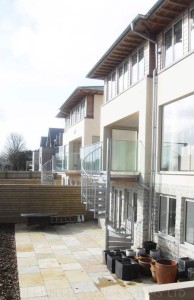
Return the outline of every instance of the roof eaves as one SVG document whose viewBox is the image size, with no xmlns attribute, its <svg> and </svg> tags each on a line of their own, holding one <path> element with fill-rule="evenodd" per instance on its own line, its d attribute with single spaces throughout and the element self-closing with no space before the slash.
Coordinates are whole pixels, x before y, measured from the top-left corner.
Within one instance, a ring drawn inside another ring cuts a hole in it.
<svg viewBox="0 0 194 300">
<path fill-rule="evenodd" d="M 95 93 L 95 91 L 99 91 L 103 92 L 104 91 L 104 87 L 102 86 L 80 86 L 76 88 L 72 93 L 66 100 L 63 104 L 59 109 L 60 110 L 62 110 L 67 103 L 71 101 L 71 100 L 79 91 L 86 90 L 91 91 L 92 89 Z"/>
<path fill-rule="evenodd" d="M 112 45 L 105 53 L 101 58 L 94 66 L 89 72 L 86 76 L 86 78 L 92 78 L 92 74 L 93 74 L 97 67 L 99 67 L 101 63 L 105 60 L 112 51 L 122 40 L 128 33 L 130 30 L 131 32 L 131 23 L 136 23 L 141 19 L 148 19 L 150 16 L 152 14 L 159 8 L 161 4 L 165 2 L 167 0 L 158 0 L 152 7 L 145 15 L 141 14 L 138 14 L 130 23 L 127 27 L 116 40 Z"/>
</svg>

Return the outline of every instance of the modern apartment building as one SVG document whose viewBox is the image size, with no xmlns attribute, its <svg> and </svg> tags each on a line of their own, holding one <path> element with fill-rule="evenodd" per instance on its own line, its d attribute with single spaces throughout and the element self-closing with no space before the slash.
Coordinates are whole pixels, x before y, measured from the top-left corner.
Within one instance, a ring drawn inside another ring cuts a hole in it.
<svg viewBox="0 0 194 300">
<path fill-rule="evenodd" d="M 99 142 L 100 138 L 100 111 L 103 100 L 103 92 L 104 88 L 101 86 L 81 86 L 76 88 L 70 96 L 66 100 L 60 108 L 60 111 L 57 115 L 58 118 L 64 118 L 64 122 L 65 121 L 62 151 L 60 151 L 60 155 L 56 156 L 56 171 L 61 173 L 62 180 L 62 184 L 69 185 L 80 185 L 81 162 L 80 155 L 80 151 L 81 147 L 85 147 L 92 144 Z"/>
<path fill-rule="evenodd" d="M 101 110 L 100 139 L 103 151 L 102 158 L 103 162 L 102 171 L 109 172 L 108 176 L 110 193 L 106 214 L 107 234 L 109 240 L 113 230 L 119 239 L 119 235 L 122 247 L 122 231 L 126 241 L 127 228 L 133 235 L 128 234 L 128 243 L 132 242 L 135 247 L 142 246 L 143 241 L 154 240 L 163 253 L 176 258 L 182 256 L 194 257 L 194 163 L 194 124 L 193 120 L 194 112 L 194 88 L 192 76 L 194 61 L 194 1 L 184 0 L 158 0 L 146 15 L 138 15 L 129 25 L 87 75 L 88 79 L 104 79 L 104 98 Z M 110 164 L 107 170 L 107 160 Z M 119 247 L 118 241 L 115 247 Z M 107 242 L 108 247 L 112 244 Z"/>
</svg>

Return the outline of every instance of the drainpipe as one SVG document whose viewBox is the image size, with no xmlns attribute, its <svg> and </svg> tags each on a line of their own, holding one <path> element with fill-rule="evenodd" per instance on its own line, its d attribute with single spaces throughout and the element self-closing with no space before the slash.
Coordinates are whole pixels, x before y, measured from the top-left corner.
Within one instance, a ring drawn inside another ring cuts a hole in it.
<svg viewBox="0 0 194 300">
<path fill-rule="evenodd" d="M 158 60 L 158 49 L 157 42 L 154 40 L 149 38 L 142 34 L 138 32 L 134 29 L 134 25 L 135 24 L 131 23 L 131 31 L 149 41 L 155 45 L 155 68 L 153 71 L 153 87 L 152 108 L 152 130 L 151 151 L 151 162 L 150 183 L 150 187 L 149 208 L 149 229 L 148 236 L 149 240 L 152 240 L 153 236 L 152 227 L 153 216 L 152 215 L 152 205 L 154 193 L 155 182 L 156 162 L 156 137 L 157 117 L 157 97 L 158 87 L 157 80 Z"/>
</svg>

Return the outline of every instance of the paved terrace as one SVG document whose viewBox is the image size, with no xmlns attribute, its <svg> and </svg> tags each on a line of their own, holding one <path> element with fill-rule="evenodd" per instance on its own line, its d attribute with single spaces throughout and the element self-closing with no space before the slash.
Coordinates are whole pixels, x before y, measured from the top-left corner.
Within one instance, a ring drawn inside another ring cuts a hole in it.
<svg viewBox="0 0 194 300">
<path fill-rule="evenodd" d="M 86 222 L 84 223 L 77 223 L 58 226 L 50 226 L 46 229 L 38 227 L 28 227 L 24 224 L 16 225 L 16 240 L 19 280 L 21 297 L 22 300 L 52 300 L 76 299 L 83 300 L 92 299 L 99 300 L 104 299 L 119 300 L 117 299 L 128 300 L 136 299 L 140 300 L 144 299 L 143 286 L 153 285 L 151 279 L 142 280 L 141 278 L 134 282 L 130 281 L 128 282 L 120 280 L 109 272 L 102 261 L 102 252 L 105 242 L 105 232 L 94 222 Z"/>
</svg>

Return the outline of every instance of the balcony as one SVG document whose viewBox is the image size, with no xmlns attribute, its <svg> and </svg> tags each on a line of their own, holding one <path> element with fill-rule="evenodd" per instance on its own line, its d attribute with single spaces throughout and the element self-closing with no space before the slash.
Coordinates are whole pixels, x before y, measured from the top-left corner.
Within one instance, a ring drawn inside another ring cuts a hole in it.
<svg viewBox="0 0 194 300">
<path fill-rule="evenodd" d="M 80 153 L 66 153 L 60 152 L 55 154 L 54 159 L 53 168 L 55 172 L 67 172 L 69 171 L 80 172 L 81 168 Z"/>
<path fill-rule="evenodd" d="M 111 145 L 111 170 L 112 174 L 113 174 L 117 172 L 124 175 L 125 174 L 138 174 L 139 172 L 140 163 L 141 151 L 141 143 L 138 141 L 115 140 L 114 140 L 112 140 Z"/>
</svg>

